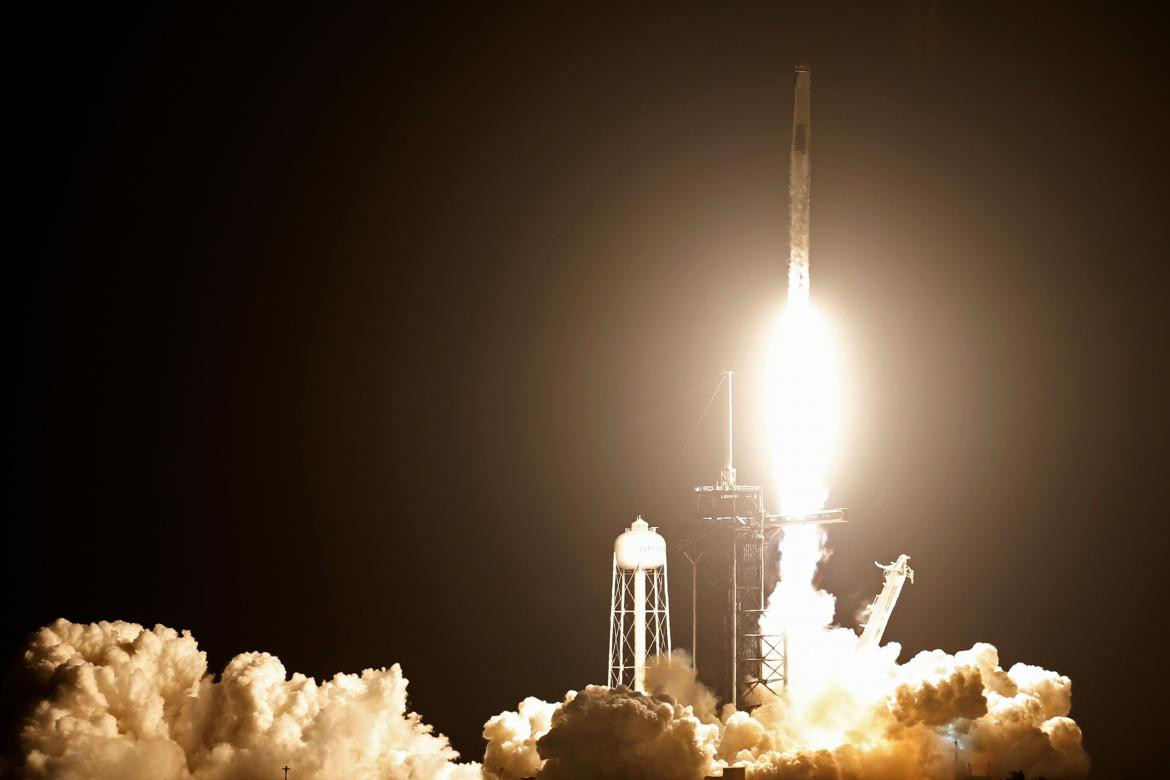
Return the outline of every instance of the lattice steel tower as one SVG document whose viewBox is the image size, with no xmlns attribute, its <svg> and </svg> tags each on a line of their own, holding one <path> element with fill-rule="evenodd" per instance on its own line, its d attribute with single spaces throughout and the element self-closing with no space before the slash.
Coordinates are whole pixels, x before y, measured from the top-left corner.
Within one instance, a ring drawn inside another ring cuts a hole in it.
<svg viewBox="0 0 1170 780">
<path fill-rule="evenodd" d="M 726 373 L 728 430 L 726 455 L 718 484 L 694 487 L 698 527 L 692 535 L 696 604 L 693 613 L 700 626 L 695 639 L 703 648 L 699 677 L 722 701 L 732 703 L 739 709 L 751 708 L 765 691 L 778 695 L 788 684 L 787 636 L 762 634 L 759 625 L 768 597 L 778 580 L 776 536 L 786 527 L 797 525 L 820 525 L 846 522 L 845 509 L 825 509 L 798 518 L 766 512 L 762 487 L 737 484 L 733 458 L 733 436 L 734 412 L 733 371 Z"/>
<path fill-rule="evenodd" d="M 666 546 L 664 538 L 639 515 L 627 530 L 616 539 L 614 547 L 611 596 L 608 686 L 623 685 L 646 694 L 646 671 L 649 666 L 658 663 L 668 663 L 671 646 Z"/>
</svg>

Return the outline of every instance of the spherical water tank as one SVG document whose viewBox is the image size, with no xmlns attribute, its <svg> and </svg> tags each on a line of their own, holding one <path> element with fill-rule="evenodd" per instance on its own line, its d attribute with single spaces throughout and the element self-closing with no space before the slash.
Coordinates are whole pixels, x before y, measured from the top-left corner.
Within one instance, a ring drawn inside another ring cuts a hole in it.
<svg viewBox="0 0 1170 780">
<path fill-rule="evenodd" d="M 666 562 L 666 544 L 664 539 L 639 516 L 628 529 L 615 540 L 615 550 L 617 565 L 624 570 L 645 570 L 661 568 Z"/>
</svg>

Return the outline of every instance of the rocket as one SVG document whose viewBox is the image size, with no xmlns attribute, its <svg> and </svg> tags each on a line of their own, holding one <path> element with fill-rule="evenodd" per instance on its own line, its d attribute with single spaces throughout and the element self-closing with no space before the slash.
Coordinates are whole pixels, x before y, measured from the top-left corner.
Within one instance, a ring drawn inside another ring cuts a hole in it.
<svg viewBox="0 0 1170 780">
<path fill-rule="evenodd" d="M 808 66 L 798 65 L 795 69 L 795 87 L 792 140 L 790 154 L 789 209 L 789 239 L 790 245 L 788 287 L 788 298 L 791 303 L 808 301 L 809 289 L 810 145 L 811 141 L 810 110 L 810 72 Z"/>
</svg>

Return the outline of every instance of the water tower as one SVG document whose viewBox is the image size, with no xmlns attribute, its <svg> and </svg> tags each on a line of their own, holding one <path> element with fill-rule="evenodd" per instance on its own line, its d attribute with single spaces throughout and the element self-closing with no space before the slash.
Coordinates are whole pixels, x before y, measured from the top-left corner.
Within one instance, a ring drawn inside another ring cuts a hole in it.
<svg viewBox="0 0 1170 780">
<path fill-rule="evenodd" d="M 639 515 L 627 530 L 615 540 L 612 575 L 608 686 L 623 685 L 646 694 L 646 668 L 661 658 L 668 659 L 671 646 L 667 576 L 666 544 L 664 538 Z"/>
</svg>

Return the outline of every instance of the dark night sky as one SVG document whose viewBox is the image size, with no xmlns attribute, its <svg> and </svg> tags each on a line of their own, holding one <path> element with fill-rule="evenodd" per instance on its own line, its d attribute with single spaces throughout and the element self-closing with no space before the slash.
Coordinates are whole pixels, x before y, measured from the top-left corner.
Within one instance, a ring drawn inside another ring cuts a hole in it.
<svg viewBox="0 0 1170 780">
<path fill-rule="evenodd" d="M 905 4 L 643 6 L 639 8 L 437 7 L 376 17 L 199 11 L 40 16 L 19 29 L 14 155 L 21 200 L 10 262 L 31 270 L 8 286 L 22 360 L 18 497 L 5 537 L 3 651 L 14 653 L 25 633 L 52 619 L 119 619 L 191 629 L 216 670 L 238 651 L 264 649 L 313 676 L 402 662 L 416 710 L 476 759 L 482 721 L 530 694 L 552 699 L 604 676 L 610 542 L 638 511 L 670 535 L 691 507 L 690 487 L 717 477 L 721 431 L 713 414 L 684 448 L 707 396 L 649 412 L 727 366 L 741 371 L 740 478 L 767 479 L 753 386 L 764 323 L 783 296 L 792 63 L 813 66 L 813 293 L 836 322 L 848 371 L 849 421 L 832 491 L 854 522 L 834 531 L 825 577 L 846 623 L 881 584 L 872 562 L 910 553 L 916 571 L 886 634 L 911 653 L 993 642 L 1005 667 L 1020 660 L 1067 673 L 1097 777 L 1153 766 L 1164 728 L 1167 485 L 1166 247 L 1168 106 L 1161 30 L 1144 15 L 1057 4 Z M 689 636 L 687 569 L 673 562 L 677 645 Z"/>
</svg>

